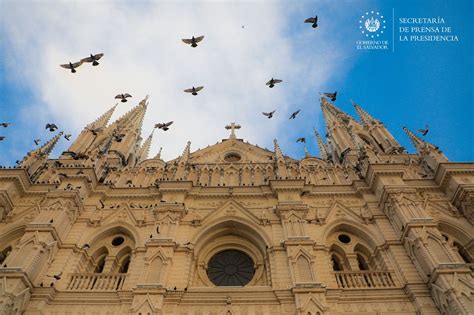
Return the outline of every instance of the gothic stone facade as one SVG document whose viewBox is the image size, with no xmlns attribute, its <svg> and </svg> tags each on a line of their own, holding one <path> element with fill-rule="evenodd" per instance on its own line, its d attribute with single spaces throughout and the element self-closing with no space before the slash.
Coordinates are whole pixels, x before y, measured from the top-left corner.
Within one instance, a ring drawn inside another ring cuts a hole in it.
<svg viewBox="0 0 474 315">
<path fill-rule="evenodd" d="M 27 155 L 15 168 L 0 168 L 0 314 L 134 314 L 255 315 L 284 314 L 467 314 L 473 311 L 473 279 L 474 163 L 450 163 L 439 149 L 405 130 L 418 152 L 409 155 L 381 123 L 354 104 L 360 120 L 355 120 L 324 99 L 320 102 L 328 130 L 325 141 L 315 132 L 321 155 L 297 160 L 284 155 L 276 141 L 273 152 L 245 142 L 235 137 L 234 126 L 229 138 L 209 147 L 192 152 L 188 142 L 181 156 L 166 163 L 158 156 L 147 158 L 152 136 L 143 141 L 140 135 L 147 99 L 109 125 L 115 106 L 86 127 L 66 152 L 57 159 L 47 157 L 62 134 Z"/>
</svg>

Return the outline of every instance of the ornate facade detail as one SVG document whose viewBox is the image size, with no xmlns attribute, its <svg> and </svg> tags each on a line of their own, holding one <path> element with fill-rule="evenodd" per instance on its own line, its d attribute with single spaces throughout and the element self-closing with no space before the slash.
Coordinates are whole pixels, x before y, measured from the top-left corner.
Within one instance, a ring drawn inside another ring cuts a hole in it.
<svg viewBox="0 0 474 315">
<path fill-rule="evenodd" d="M 236 123 L 229 125 L 230 137 L 206 148 L 194 150 L 187 141 L 181 156 L 169 161 L 161 160 L 161 151 L 148 157 L 153 134 L 142 140 L 141 128 L 148 103 L 147 98 L 110 124 L 115 106 L 87 126 L 67 150 L 54 160 L 48 156 L 60 138 L 59 134 L 42 147 L 28 153 L 15 169 L 0 168 L 0 314 L 61 314 L 66 313 L 135 314 L 289 314 L 308 315 L 365 313 L 392 314 L 467 314 L 474 309 L 472 271 L 474 260 L 474 164 L 449 162 L 437 147 L 422 140 L 406 128 L 406 132 L 418 152 L 410 155 L 398 143 L 383 124 L 354 103 L 359 122 L 325 99 L 320 100 L 326 123 L 326 132 L 314 133 L 321 157 L 306 156 L 299 160 L 285 155 L 276 139 L 272 151 L 238 139 Z"/>
</svg>

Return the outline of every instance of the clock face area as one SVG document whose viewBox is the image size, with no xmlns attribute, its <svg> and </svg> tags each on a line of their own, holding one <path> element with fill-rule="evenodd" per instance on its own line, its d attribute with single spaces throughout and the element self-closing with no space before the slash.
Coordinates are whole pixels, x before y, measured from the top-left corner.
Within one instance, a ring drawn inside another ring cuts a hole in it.
<svg viewBox="0 0 474 315">
<path fill-rule="evenodd" d="M 212 283 L 218 286 L 244 286 L 252 280 L 255 272 L 253 260 L 246 254 L 243 251 L 233 250 L 224 250 L 214 255 L 210 260 L 208 264 L 207 274 Z"/>
</svg>

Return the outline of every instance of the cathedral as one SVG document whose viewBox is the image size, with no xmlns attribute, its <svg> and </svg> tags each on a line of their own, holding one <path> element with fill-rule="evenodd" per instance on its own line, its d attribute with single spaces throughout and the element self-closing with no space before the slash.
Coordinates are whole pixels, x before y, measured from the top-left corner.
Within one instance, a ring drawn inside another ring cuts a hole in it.
<svg viewBox="0 0 474 315">
<path fill-rule="evenodd" d="M 284 154 L 276 139 L 272 151 L 239 139 L 235 122 L 223 129 L 224 141 L 193 152 L 190 141 L 185 145 L 181 156 L 164 162 L 160 152 L 149 158 L 152 135 L 142 138 L 141 130 L 148 103 L 147 98 L 112 123 L 115 106 L 84 128 L 68 149 L 55 159 L 48 157 L 63 134 L 59 133 L 42 146 L 29 152 L 14 168 L 0 168 L 0 314 L 51 315 L 104 315 L 123 314 L 146 315 L 257 315 L 418 314 L 474 314 L 474 163 L 453 163 L 438 148 L 404 128 L 417 153 L 407 153 L 383 124 L 356 104 L 357 119 L 348 115 L 325 98 L 321 98 L 320 104 L 326 125 L 326 135 L 313 134 L 321 155 L 296 159 Z"/>
</svg>

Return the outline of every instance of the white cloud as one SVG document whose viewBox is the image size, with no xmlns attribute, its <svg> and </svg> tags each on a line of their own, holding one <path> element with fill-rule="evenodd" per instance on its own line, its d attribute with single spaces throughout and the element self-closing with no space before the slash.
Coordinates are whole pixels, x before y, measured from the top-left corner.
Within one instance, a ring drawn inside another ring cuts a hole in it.
<svg viewBox="0 0 474 315">
<path fill-rule="evenodd" d="M 271 147 L 272 139 L 276 137 L 292 151 L 292 139 L 283 139 L 287 135 L 294 136 L 301 126 L 287 128 L 287 115 L 301 98 L 297 93 L 308 95 L 326 86 L 333 73 L 342 67 L 342 54 L 328 32 L 321 28 L 316 31 L 304 25 L 303 31 L 291 29 L 294 16 L 305 17 L 301 7 L 291 10 L 275 2 L 245 2 L 241 3 L 217 2 L 142 2 L 138 4 L 106 2 L 12 2 L 4 4 L 6 14 L 2 14 L 3 36 L 7 37 L 3 47 L 8 46 L 9 60 L 7 70 L 18 80 L 26 83 L 32 90 L 39 102 L 22 111 L 28 121 L 37 116 L 39 126 L 31 130 L 31 135 L 41 133 L 46 137 L 46 132 L 41 128 L 47 119 L 54 121 L 64 129 L 76 136 L 84 126 L 116 103 L 113 98 L 117 93 L 128 92 L 134 96 L 130 103 L 120 104 L 115 117 L 128 110 L 146 95 L 150 94 L 150 103 L 144 123 L 143 138 L 147 137 L 155 123 L 171 120 L 176 122 L 168 132 L 155 132 L 151 156 L 162 146 L 164 159 L 171 159 L 181 154 L 187 140 L 192 141 L 192 149 L 201 148 L 227 137 L 229 133 L 223 127 L 233 120 L 243 125 L 237 135 L 250 142 Z M 97 52 L 106 53 L 97 68 L 84 63 L 74 75 L 59 67 L 60 63 L 77 60 Z M 194 49 L 181 43 L 181 38 L 205 34 L 205 40 Z M 194 85 L 205 85 L 203 92 L 196 98 L 181 91 Z M 313 121 L 309 125 L 321 123 L 317 117 L 319 109 L 315 103 L 304 105 L 314 110 L 305 117 Z M 283 84 L 273 89 L 265 88 L 265 83 L 271 76 L 284 79 Z M 259 113 L 277 108 L 278 115 L 269 121 Z M 59 149 L 66 149 L 64 142 Z"/>
</svg>

